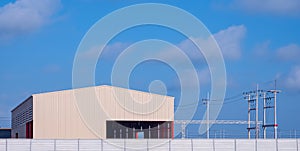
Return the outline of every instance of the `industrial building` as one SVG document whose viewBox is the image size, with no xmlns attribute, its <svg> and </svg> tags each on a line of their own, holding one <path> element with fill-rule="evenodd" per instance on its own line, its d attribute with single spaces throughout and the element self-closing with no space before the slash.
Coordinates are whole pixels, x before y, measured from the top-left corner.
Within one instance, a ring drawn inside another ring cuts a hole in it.
<svg viewBox="0 0 300 151">
<path fill-rule="evenodd" d="M 12 113 L 12 127 L 11 134 L 12 138 L 56 139 L 84 139 L 129 138 L 174 138 L 174 97 L 167 96 L 127 89 L 111 86 L 103 85 L 98 86 L 83 88 L 36 94 L 32 95 L 11 111 Z"/>
</svg>

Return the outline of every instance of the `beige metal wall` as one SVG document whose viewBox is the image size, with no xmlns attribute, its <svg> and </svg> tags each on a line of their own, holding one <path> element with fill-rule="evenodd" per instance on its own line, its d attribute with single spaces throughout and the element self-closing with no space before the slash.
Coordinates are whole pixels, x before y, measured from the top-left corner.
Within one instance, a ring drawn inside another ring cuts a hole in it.
<svg viewBox="0 0 300 151">
<path fill-rule="evenodd" d="M 53 92 L 33 95 L 33 138 L 43 139 L 45 138 L 49 139 L 54 138 L 52 139 L 61 138 L 98 138 L 90 132 L 86 127 L 81 119 L 76 107 L 72 91 L 67 90 L 65 91 Z"/>
<path fill-rule="evenodd" d="M 108 86 L 98 86 L 96 87 L 92 87 L 52 92 L 33 95 L 33 138 L 91 138 L 89 139 L 98 138 L 106 138 L 106 120 L 151 121 L 174 121 L 174 97 L 165 96 L 138 91 Z"/>
</svg>

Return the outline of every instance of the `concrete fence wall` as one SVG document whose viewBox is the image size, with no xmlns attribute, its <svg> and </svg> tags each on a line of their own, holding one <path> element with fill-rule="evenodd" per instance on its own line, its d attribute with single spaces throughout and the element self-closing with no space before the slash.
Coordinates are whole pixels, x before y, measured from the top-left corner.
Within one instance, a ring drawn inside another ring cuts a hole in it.
<svg viewBox="0 0 300 151">
<path fill-rule="evenodd" d="M 200 150 L 207 151 L 299 151 L 300 143 L 299 139 L 257 139 L 259 140 L 251 139 L 208 139 L 176 139 L 172 140 L 166 139 L 142 139 L 138 140 L 132 139 L 117 139 L 111 140 L 107 139 L 103 140 L 59 140 L 50 140 L 28 139 L 0 139 L 0 151 L 103 151 L 134 151 L 138 150 L 163 151 L 183 151 L 187 150 L 194 151 Z"/>
</svg>

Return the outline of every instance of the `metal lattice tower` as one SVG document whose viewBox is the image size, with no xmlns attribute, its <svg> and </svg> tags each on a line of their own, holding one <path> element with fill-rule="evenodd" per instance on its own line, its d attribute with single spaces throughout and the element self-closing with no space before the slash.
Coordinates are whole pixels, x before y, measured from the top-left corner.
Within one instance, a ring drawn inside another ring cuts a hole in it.
<svg viewBox="0 0 300 151">
<path fill-rule="evenodd" d="M 204 120 L 175 120 L 174 123 L 176 124 L 180 124 L 181 126 L 182 139 L 186 138 L 185 137 L 186 131 L 186 126 L 189 124 L 207 124 L 207 122 L 210 124 L 228 125 L 244 125 L 249 123 L 250 122 L 250 124 L 255 124 L 256 122 L 257 121 L 249 121 L 233 120 L 208 120 L 210 121 Z M 258 125 L 261 125 L 262 123 L 262 121 L 258 121 Z"/>
</svg>

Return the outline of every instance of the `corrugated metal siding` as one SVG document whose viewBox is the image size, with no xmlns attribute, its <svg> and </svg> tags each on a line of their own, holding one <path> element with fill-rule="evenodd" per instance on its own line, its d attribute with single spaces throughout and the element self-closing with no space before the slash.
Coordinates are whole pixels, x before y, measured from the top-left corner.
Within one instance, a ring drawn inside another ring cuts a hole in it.
<svg viewBox="0 0 300 151">
<path fill-rule="evenodd" d="M 165 121 L 173 120 L 174 116 L 174 98 L 165 96 L 147 93 L 139 91 L 123 89 L 123 88 L 105 86 L 103 87 L 97 87 L 97 96 L 102 100 L 109 100 L 101 103 L 108 112 L 109 116 L 113 119 L 120 120 L 130 120 L 135 119 L 148 121 L 146 120 L 155 120 L 153 119 Z M 115 107 L 111 111 L 109 107 Z M 148 103 L 152 101 L 154 103 Z"/>
<path fill-rule="evenodd" d="M 98 138 L 94 134 L 90 132 L 86 126 L 85 126 L 83 121 L 81 120 L 80 115 L 76 107 L 72 91 L 61 91 L 56 93 L 49 93 L 43 94 L 33 95 L 34 101 L 33 105 L 34 107 L 34 112 L 33 116 L 34 120 L 34 138 L 52 139 L 55 138 Z"/>
<path fill-rule="evenodd" d="M 12 138 L 14 138 L 16 133 L 18 133 L 18 137 L 21 138 L 25 138 L 26 136 L 26 123 L 32 121 L 33 119 L 33 99 L 34 98 L 30 97 L 29 98 L 20 104 L 19 106 L 12 110 L 12 127 L 11 134 Z"/>
<path fill-rule="evenodd" d="M 138 91 L 108 86 L 98 86 L 94 87 L 84 88 L 72 90 L 68 90 L 46 93 L 33 95 L 33 103 L 34 135 L 33 133 L 34 138 L 45 138 L 49 139 L 56 138 L 91 138 L 89 139 L 98 138 L 106 138 L 106 125 L 105 127 L 106 120 L 115 120 L 122 121 L 126 120 L 131 121 L 174 121 L 174 98 L 172 97 L 165 96 Z"/>
</svg>

